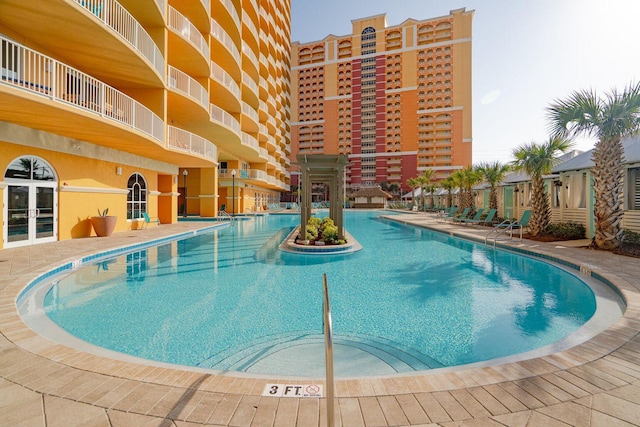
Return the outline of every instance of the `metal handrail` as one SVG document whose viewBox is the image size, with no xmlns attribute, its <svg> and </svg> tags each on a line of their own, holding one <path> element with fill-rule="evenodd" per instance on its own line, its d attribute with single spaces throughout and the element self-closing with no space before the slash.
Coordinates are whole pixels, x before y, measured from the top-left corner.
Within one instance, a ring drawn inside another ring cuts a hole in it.
<svg viewBox="0 0 640 427">
<path fill-rule="evenodd" d="M 507 231 L 511 230 L 511 236 L 514 224 L 507 220 L 506 220 L 494 227 L 494 229 L 489 232 L 485 237 L 485 247 L 487 244 L 488 240 L 491 235 L 495 233 L 493 240 L 493 245 L 495 249 L 497 240 L 501 235 L 506 234 Z"/>
<path fill-rule="evenodd" d="M 227 212 L 223 210 L 220 210 L 218 213 L 217 220 L 220 221 L 224 218 L 228 218 L 230 222 L 230 224 L 233 224 L 234 218 L 234 217 Z"/>
<path fill-rule="evenodd" d="M 327 427 L 334 427 L 335 423 L 334 400 L 334 384 L 333 357 L 333 346 L 331 312 L 329 300 L 327 279 L 326 272 L 323 275 L 324 302 L 323 304 L 325 345 L 326 371 L 326 387 L 327 409 Z"/>
</svg>

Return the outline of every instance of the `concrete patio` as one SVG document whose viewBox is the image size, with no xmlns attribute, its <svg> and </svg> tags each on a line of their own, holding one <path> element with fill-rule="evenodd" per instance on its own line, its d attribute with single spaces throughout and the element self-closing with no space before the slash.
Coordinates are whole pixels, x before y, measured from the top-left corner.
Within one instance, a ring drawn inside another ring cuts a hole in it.
<svg viewBox="0 0 640 427">
<path fill-rule="evenodd" d="M 84 238 L 0 251 L 0 426 L 170 426 L 183 427 L 201 425 L 230 426 L 326 426 L 326 399 L 262 397 L 266 383 L 292 383 L 291 379 L 254 377 L 226 372 L 207 372 L 116 360 L 75 350 L 48 340 L 36 334 L 23 323 L 16 310 L 16 298 L 24 287 L 36 277 L 66 262 L 109 249 L 122 247 L 209 226 L 208 222 L 183 222 L 116 234 L 106 238 Z M 337 380 L 336 423 L 346 427 L 369 426 L 568 426 L 640 426 L 640 259 L 577 247 L 575 242 L 547 243 L 514 240 L 503 244 L 579 265 L 583 274 L 597 274 L 612 283 L 626 300 L 627 309 L 622 319 L 597 336 L 571 349 L 531 360 L 447 372 L 427 371 L 402 376 Z M 437 223 L 429 213 L 407 213 L 395 216 L 395 220 L 482 241 L 489 228 Z"/>
</svg>

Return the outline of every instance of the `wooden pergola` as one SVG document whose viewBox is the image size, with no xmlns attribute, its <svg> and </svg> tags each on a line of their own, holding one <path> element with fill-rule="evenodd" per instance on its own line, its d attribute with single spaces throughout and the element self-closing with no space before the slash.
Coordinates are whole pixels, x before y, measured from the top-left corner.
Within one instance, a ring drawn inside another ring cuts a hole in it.
<svg viewBox="0 0 640 427">
<path fill-rule="evenodd" d="M 347 159 L 346 155 L 308 154 L 298 154 L 296 163 L 300 168 L 301 175 L 300 176 L 301 202 L 300 209 L 301 215 L 300 232 L 300 236 L 305 236 L 307 223 L 312 214 L 311 197 L 311 187 L 312 183 L 322 183 L 328 185 L 329 189 L 329 197 L 330 209 L 329 216 L 334 222 L 338 229 L 339 239 L 344 239 L 343 217 L 344 199 L 344 176 Z"/>
</svg>

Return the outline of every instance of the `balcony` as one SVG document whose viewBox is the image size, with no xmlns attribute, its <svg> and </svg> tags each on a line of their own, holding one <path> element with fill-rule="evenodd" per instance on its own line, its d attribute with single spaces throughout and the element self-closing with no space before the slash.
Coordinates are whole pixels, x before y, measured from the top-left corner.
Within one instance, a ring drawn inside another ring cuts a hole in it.
<svg viewBox="0 0 640 427">
<path fill-rule="evenodd" d="M 253 107 L 246 103 L 247 102 L 242 102 L 242 112 L 243 116 L 242 125 L 242 129 L 247 132 L 254 133 L 258 133 L 259 127 L 258 128 L 259 123 L 258 114 Z"/>
<path fill-rule="evenodd" d="M 169 73 L 168 84 L 169 88 L 181 93 L 197 103 L 207 111 L 209 103 L 209 98 L 207 90 L 203 86 L 190 76 L 174 67 L 170 66 L 168 68 Z"/>
<path fill-rule="evenodd" d="M 168 27 L 172 30 L 170 34 L 176 37 L 169 37 L 170 49 L 178 51 L 184 51 L 186 46 L 190 46 L 197 51 L 200 55 L 177 55 L 172 64 L 192 75 L 209 75 L 209 47 L 205 39 L 195 26 L 184 16 L 174 8 L 169 5 L 169 12 Z"/>
<path fill-rule="evenodd" d="M 259 64 L 258 59 L 252 47 L 243 40 L 242 43 L 242 54 L 244 55 L 242 61 L 242 68 L 243 72 L 247 72 L 251 76 L 254 81 L 259 79 Z"/>
<path fill-rule="evenodd" d="M 242 74 L 242 82 L 243 86 L 246 86 L 248 90 L 243 91 L 243 96 L 242 98 L 246 100 L 250 103 L 255 106 L 259 106 L 259 89 L 257 84 L 253 78 L 247 73 L 243 71 Z"/>
<path fill-rule="evenodd" d="M 233 40 L 218 22 L 212 18 L 211 21 L 211 35 L 213 38 L 213 53 L 217 63 L 230 73 L 235 79 L 240 80 L 240 73 L 241 55 Z"/>
<path fill-rule="evenodd" d="M 37 7 L 21 0 L 1 0 L 0 5 L 0 14 L 3 24 L 18 34 L 25 34 L 33 45 L 46 52 L 55 52 L 58 60 L 71 64 L 81 64 L 82 71 L 87 73 L 104 82 L 129 87 L 160 87 L 164 79 L 164 59 L 159 48 L 143 27 L 121 4 L 114 0 L 80 0 L 66 1 L 54 0 L 37 2 Z M 159 10 L 148 4 L 150 20 L 162 25 L 162 17 Z"/>
<path fill-rule="evenodd" d="M 159 142 L 164 142 L 164 125 L 161 119 L 149 109 L 123 93 L 84 73 L 37 52 L 0 37 L 0 57 L 6 60 L 3 66 L 0 87 L 11 87 L 19 89 L 46 100 L 50 100 L 77 109 L 81 111 L 131 128 L 148 135 Z M 37 121 L 38 117 L 30 115 L 29 120 Z M 41 117 L 45 122 L 48 117 Z M 11 109 L 10 103 L 6 108 Z"/>
<path fill-rule="evenodd" d="M 210 76 L 213 82 L 211 86 L 211 99 L 215 99 L 217 104 L 231 111 L 237 111 L 240 106 L 241 91 L 239 86 L 236 82 L 222 67 L 218 66 L 215 62 L 211 61 L 211 74 Z"/>
<path fill-rule="evenodd" d="M 214 104 L 210 104 L 209 108 L 210 112 L 210 118 L 212 122 L 222 125 L 230 130 L 239 137 L 240 135 L 241 129 L 239 121 L 230 114 Z"/>
<path fill-rule="evenodd" d="M 171 148 L 189 153 L 191 155 L 197 155 L 217 163 L 218 156 L 217 148 L 213 143 L 199 136 L 182 129 L 172 126 L 168 126 L 167 131 L 167 146 Z"/>
</svg>

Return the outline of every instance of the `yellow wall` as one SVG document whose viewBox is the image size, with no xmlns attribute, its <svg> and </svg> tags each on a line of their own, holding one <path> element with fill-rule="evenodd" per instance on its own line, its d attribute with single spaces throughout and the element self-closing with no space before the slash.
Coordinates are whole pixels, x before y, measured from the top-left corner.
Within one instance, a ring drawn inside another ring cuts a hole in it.
<svg viewBox="0 0 640 427">
<path fill-rule="evenodd" d="M 130 175 L 137 172 L 144 176 L 149 190 L 148 209 L 150 216 L 158 216 L 158 197 L 153 193 L 157 192 L 158 173 L 151 170 L 46 150 L 38 148 L 7 143 L 2 142 L 2 155 L 0 159 L 0 170 L 4 173 L 10 162 L 17 158 L 28 155 L 40 157 L 52 166 L 58 178 L 58 240 L 96 235 L 91 228 L 89 217 L 98 215 L 98 210 L 109 209 L 109 215 L 116 215 L 118 219 L 115 231 L 125 231 L 136 227 L 136 222 L 127 221 L 126 215 L 127 203 L 127 182 Z M 122 175 L 116 175 L 117 167 L 122 167 Z"/>
</svg>

